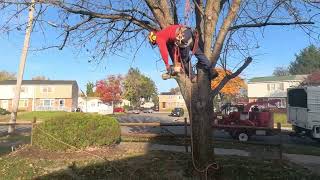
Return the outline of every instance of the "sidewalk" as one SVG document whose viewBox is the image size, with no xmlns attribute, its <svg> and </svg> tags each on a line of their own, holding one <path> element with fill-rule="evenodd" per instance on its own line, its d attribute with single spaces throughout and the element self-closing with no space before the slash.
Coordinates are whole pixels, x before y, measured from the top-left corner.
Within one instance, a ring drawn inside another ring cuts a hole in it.
<svg viewBox="0 0 320 180">
<path fill-rule="evenodd" d="M 320 156 L 305 155 L 297 154 L 291 154 L 283 153 L 283 157 L 287 160 L 293 163 L 301 165 L 306 168 L 319 175 L 320 175 Z M 135 143 L 140 145 L 142 149 L 149 150 L 159 150 L 177 152 L 185 152 L 185 146 L 167 145 L 156 144 L 144 143 Z M 239 156 L 246 157 L 255 156 L 249 152 L 245 150 L 234 149 L 214 148 L 215 155 Z M 188 152 L 190 152 L 190 145 L 188 148 Z M 124 144 L 126 143 L 121 143 Z"/>
</svg>

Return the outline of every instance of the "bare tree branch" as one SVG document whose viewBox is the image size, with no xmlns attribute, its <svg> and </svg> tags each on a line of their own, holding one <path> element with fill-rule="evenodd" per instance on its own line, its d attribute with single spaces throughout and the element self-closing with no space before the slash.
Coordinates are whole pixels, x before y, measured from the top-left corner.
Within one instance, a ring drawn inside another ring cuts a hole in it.
<svg viewBox="0 0 320 180">
<path fill-rule="evenodd" d="M 244 69 L 248 67 L 248 65 L 252 62 L 252 58 L 250 57 L 248 57 L 245 61 L 243 65 L 239 68 L 238 69 L 237 71 L 231 74 L 226 74 L 226 75 L 221 81 L 217 87 L 212 91 L 211 96 L 213 97 L 218 94 L 225 85 L 232 79 L 238 76 Z"/>
<path fill-rule="evenodd" d="M 236 25 L 229 28 L 229 30 L 236 30 L 242 28 L 257 28 L 267 26 L 278 26 L 295 25 L 307 24 L 308 25 L 315 24 L 314 22 L 306 21 L 302 21 L 300 22 L 276 22 L 262 23 L 248 24 Z"/>
<path fill-rule="evenodd" d="M 234 20 L 240 7 L 241 1 L 242 0 L 234 0 L 233 3 L 230 8 L 226 18 L 224 20 L 217 37 L 213 49 L 212 54 L 211 61 L 213 64 L 215 66 L 220 55 L 223 45 L 225 38 L 228 32 L 229 27 L 230 27 Z"/>
</svg>

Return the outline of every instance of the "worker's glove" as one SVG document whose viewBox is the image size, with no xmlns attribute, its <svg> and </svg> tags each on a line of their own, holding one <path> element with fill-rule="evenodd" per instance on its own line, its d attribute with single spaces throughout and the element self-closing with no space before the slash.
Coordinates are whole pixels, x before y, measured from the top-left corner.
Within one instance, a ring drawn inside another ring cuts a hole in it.
<svg viewBox="0 0 320 180">
<path fill-rule="evenodd" d="M 168 65 L 166 65 L 166 69 L 168 73 L 171 71 L 171 67 L 168 63 Z"/>
</svg>

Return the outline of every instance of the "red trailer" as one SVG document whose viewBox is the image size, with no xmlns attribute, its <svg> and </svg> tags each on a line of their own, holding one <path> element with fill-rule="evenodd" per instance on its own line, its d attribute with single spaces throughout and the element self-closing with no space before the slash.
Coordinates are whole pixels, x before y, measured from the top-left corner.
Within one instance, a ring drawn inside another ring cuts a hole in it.
<svg viewBox="0 0 320 180">
<path fill-rule="evenodd" d="M 222 107 L 222 111 L 226 112 L 219 117 L 217 116 L 214 124 L 214 128 L 222 129 L 229 133 L 234 139 L 238 139 L 240 141 L 248 141 L 251 135 L 273 135 L 274 124 L 273 117 L 273 113 L 269 111 L 269 105 L 277 107 L 277 103 L 281 100 L 274 100 L 264 101 L 260 101 L 249 103 L 245 105 L 227 105 Z M 237 111 L 229 112 L 225 110 L 231 107 Z"/>
</svg>

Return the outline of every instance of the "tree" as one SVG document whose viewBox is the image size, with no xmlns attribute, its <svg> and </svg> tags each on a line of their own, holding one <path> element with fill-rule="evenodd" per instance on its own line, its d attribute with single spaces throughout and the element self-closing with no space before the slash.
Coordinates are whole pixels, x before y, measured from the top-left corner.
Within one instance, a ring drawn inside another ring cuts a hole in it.
<svg viewBox="0 0 320 180">
<path fill-rule="evenodd" d="M 294 61 L 292 62 L 291 63 L 289 67 L 289 72 L 294 75 L 299 74 L 310 74 L 315 71 L 320 70 L 320 49 L 313 45 L 310 45 L 302 50 L 298 55 L 294 55 L 296 56 Z"/>
<path fill-rule="evenodd" d="M 288 68 L 284 67 L 276 67 L 273 72 L 273 75 L 276 76 L 286 76 L 290 75 Z"/>
<path fill-rule="evenodd" d="M 124 83 L 124 93 L 123 97 L 128 100 L 130 101 L 133 106 L 139 106 L 141 98 L 148 99 L 157 100 L 156 95 L 157 97 L 157 89 L 153 80 L 146 76 L 142 74 L 139 70 L 139 69 L 130 68 L 125 78 Z"/>
<path fill-rule="evenodd" d="M 314 25 L 317 21 L 319 8 L 316 1 L 270 0 L 254 0 L 250 1 L 238 0 L 192 0 L 193 11 L 186 9 L 184 17 L 182 10 L 183 3 L 190 3 L 190 1 L 164 0 L 127 0 L 101 1 L 95 0 L 91 1 L 75 0 L 71 2 L 52 0 L 38 0 L 39 4 L 37 13 L 40 26 L 36 26 L 39 30 L 50 27 L 61 33 L 57 36 L 60 43 L 45 46 L 39 49 L 55 48 L 62 49 L 67 45 L 72 45 L 87 52 L 92 52 L 92 60 L 100 60 L 109 54 L 117 54 L 128 47 L 139 48 L 144 41 L 146 31 L 162 29 L 172 24 L 182 23 L 183 19 L 188 19 L 195 24 L 186 23 L 197 28 L 199 36 L 199 48 L 203 49 L 204 53 L 210 60 L 214 68 L 218 64 L 227 69 L 232 64 L 238 64 L 232 73 L 225 76 L 215 88 L 211 90 L 211 83 L 207 74 L 199 68 L 197 72 L 197 82 L 193 84 L 185 74 L 181 73 L 175 78 L 187 105 L 190 117 L 192 137 L 192 154 L 194 167 L 203 177 L 213 160 L 212 131 L 210 124 L 213 114 L 212 100 L 229 81 L 239 75 L 253 60 L 249 56 L 257 45 L 255 34 L 260 33 L 259 28 L 266 28 L 272 26 L 292 26 L 302 28 L 312 38 L 318 31 Z M 24 13 L 22 6 L 30 4 L 22 1 L 1 0 L 4 4 L 0 9 L 6 11 L 5 32 L 15 29 L 19 29 L 16 23 L 19 15 Z M 46 16 L 46 10 L 55 10 L 57 17 Z M 6 28 L 12 24 L 14 28 Z M 243 63 L 238 63 L 244 59 Z"/>
<path fill-rule="evenodd" d="M 86 85 L 86 96 L 89 97 L 95 97 L 96 95 L 95 91 L 94 90 L 95 84 L 92 82 L 88 82 Z"/>
<path fill-rule="evenodd" d="M 123 78 L 119 75 L 109 75 L 105 80 L 101 80 L 96 83 L 96 92 L 102 101 L 104 103 L 115 104 L 121 102 L 122 88 L 122 82 Z"/>
<path fill-rule="evenodd" d="M 5 71 L 0 71 L 0 81 L 7 80 L 16 80 L 16 74 L 14 73 L 9 72 Z"/>
<path fill-rule="evenodd" d="M 246 88 L 246 84 L 245 84 L 244 80 L 239 77 L 236 77 L 232 79 L 221 89 L 220 93 L 227 96 L 235 96 L 239 94 L 241 89 L 244 88 Z M 211 83 L 211 88 L 214 89 L 217 87 L 224 78 L 226 76 L 231 74 L 233 73 L 229 70 L 225 70 L 221 68 L 218 68 L 216 69 L 219 75 L 218 77 L 214 79 Z"/>
<path fill-rule="evenodd" d="M 240 93 L 242 89 L 247 89 L 246 83 L 245 83 L 243 79 L 238 76 L 230 80 L 221 90 L 218 95 L 220 99 L 216 98 L 214 100 L 214 105 L 216 109 L 219 109 L 222 103 L 230 102 L 236 98 L 239 98 Z M 219 76 L 213 80 L 212 80 L 211 84 L 211 88 L 214 89 L 218 86 L 225 76 L 230 75 L 232 72 L 229 70 L 225 70 L 221 68 L 216 68 L 217 72 L 218 72 Z"/>
<path fill-rule="evenodd" d="M 174 87 L 176 88 L 171 88 L 169 91 L 170 93 L 174 95 L 179 94 L 181 94 L 180 89 L 179 87 Z"/>
<path fill-rule="evenodd" d="M 48 80 L 50 79 L 45 76 L 42 75 L 38 76 L 32 77 L 32 80 Z"/>
<path fill-rule="evenodd" d="M 316 71 L 309 75 L 307 77 L 301 84 L 303 86 L 320 86 L 320 70 Z"/>
</svg>

